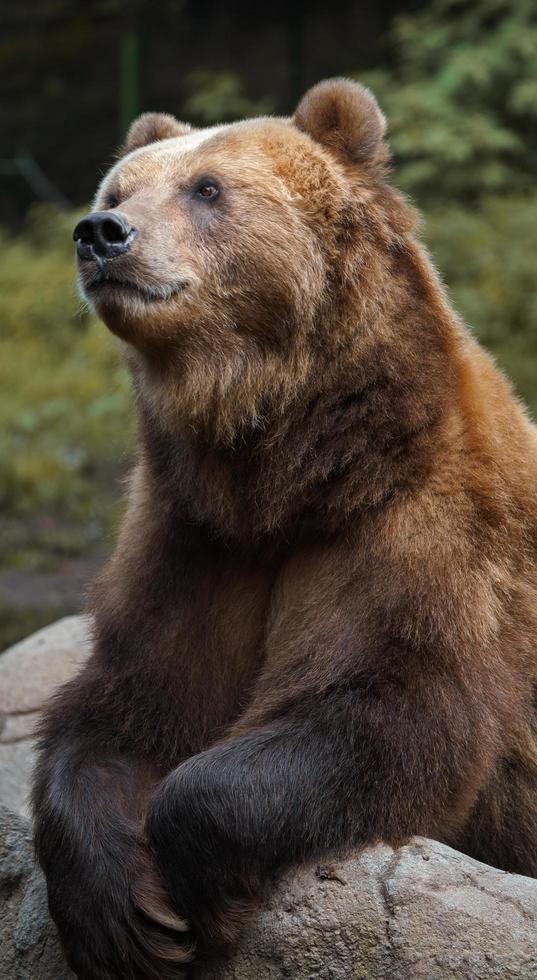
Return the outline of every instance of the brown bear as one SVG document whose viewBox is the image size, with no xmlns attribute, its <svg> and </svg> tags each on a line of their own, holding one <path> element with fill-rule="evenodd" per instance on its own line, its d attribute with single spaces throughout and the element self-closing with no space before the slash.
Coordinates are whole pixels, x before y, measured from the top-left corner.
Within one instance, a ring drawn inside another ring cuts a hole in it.
<svg viewBox="0 0 537 980">
<path fill-rule="evenodd" d="M 234 939 L 245 917 L 284 868 L 385 841 L 397 845 L 416 833 L 438 839 L 508 871 L 537 876 L 537 434 L 501 374 L 454 314 L 416 232 L 416 213 L 387 180 L 383 117 L 372 95 L 356 83 L 335 79 L 307 92 L 292 119 L 264 118 L 196 131 L 166 115 L 144 115 L 132 126 L 121 157 L 101 183 L 93 211 L 75 228 L 81 288 L 107 326 L 120 338 L 132 375 L 139 415 L 140 455 L 130 484 L 130 503 L 115 552 L 94 589 L 94 652 L 76 679 L 62 688 L 44 716 L 34 792 L 36 851 L 48 878 L 50 907 L 74 971 L 85 980 L 162 980 L 180 975 L 180 964 Z"/>
</svg>

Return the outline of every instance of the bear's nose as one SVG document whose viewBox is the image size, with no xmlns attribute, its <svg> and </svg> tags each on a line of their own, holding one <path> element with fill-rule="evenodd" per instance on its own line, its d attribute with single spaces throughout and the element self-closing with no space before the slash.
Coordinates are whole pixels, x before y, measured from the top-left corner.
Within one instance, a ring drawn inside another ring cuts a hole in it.
<svg viewBox="0 0 537 980">
<path fill-rule="evenodd" d="M 111 258 L 127 251 L 137 235 L 137 231 L 122 214 L 103 211 L 90 213 L 76 224 L 73 234 L 73 238 L 76 243 L 78 256 L 85 259 L 96 259 Z"/>
</svg>

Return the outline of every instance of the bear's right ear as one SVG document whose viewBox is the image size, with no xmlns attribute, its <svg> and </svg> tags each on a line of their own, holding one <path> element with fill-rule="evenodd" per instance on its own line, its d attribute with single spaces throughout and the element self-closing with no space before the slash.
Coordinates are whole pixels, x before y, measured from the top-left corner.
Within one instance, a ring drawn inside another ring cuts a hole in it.
<svg viewBox="0 0 537 980">
<path fill-rule="evenodd" d="M 364 86 L 347 79 L 340 78 L 321 82 L 307 92 L 298 105 L 293 121 L 297 128 L 328 149 L 344 162 L 358 164 L 375 168 L 385 163 L 390 155 L 384 140 L 386 121 L 372 93 Z"/>
<path fill-rule="evenodd" d="M 179 122 L 173 115 L 164 113 L 148 113 L 143 114 L 134 121 L 129 128 L 125 141 L 118 152 L 118 156 L 123 156 L 140 147 L 169 138 L 185 135 L 191 131 L 191 126 L 186 123 Z"/>
</svg>

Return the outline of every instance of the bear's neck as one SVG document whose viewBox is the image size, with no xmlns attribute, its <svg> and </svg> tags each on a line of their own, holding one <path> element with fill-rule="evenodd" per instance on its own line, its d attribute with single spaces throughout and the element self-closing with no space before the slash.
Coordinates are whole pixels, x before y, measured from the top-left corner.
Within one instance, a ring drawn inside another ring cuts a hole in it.
<svg viewBox="0 0 537 980">
<path fill-rule="evenodd" d="M 209 434 L 183 422 L 174 427 L 160 417 L 152 401 L 140 396 L 141 433 L 145 462 L 156 493 L 170 504 L 166 512 L 203 526 L 218 537 L 244 547 L 275 545 L 302 537 L 332 534 L 360 515 L 383 506 L 428 478 L 441 450 L 443 430 L 456 400 L 457 366 L 456 350 L 461 334 L 423 253 L 417 249 L 399 262 L 400 288 L 389 293 L 397 302 L 379 304 L 377 317 L 346 324 L 346 332 L 355 341 L 346 345 L 344 355 L 327 347 L 318 353 L 306 377 L 293 390 L 282 411 L 280 392 L 277 398 L 265 398 L 261 424 L 243 424 L 234 437 L 218 443 Z M 328 326 L 326 337 L 333 336 L 335 328 Z"/>
</svg>

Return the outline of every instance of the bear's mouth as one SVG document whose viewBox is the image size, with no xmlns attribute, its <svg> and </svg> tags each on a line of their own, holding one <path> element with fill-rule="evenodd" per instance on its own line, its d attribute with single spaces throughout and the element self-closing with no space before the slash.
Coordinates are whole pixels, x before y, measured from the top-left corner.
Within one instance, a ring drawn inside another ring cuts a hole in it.
<svg viewBox="0 0 537 980">
<path fill-rule="evenodd" d="M 89 281 L 82 284 L 86 295 L 94 295 L 98 293 L 103 296 L 120 298 L 121 294 L 138 297 L 146 302 L 165 302 L 186 288 L 188 284 L 186 280 L 180 280 L 174 283 L 158 284 L 149 284 L 129 279 L 118 278 L 109 275 L 103 269 Z"/>
</svg>

